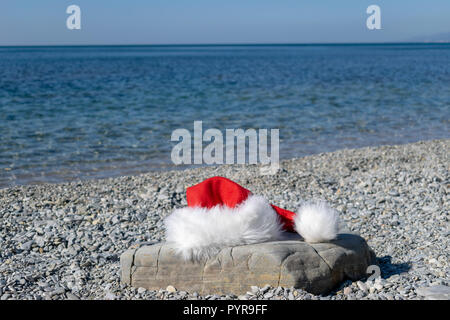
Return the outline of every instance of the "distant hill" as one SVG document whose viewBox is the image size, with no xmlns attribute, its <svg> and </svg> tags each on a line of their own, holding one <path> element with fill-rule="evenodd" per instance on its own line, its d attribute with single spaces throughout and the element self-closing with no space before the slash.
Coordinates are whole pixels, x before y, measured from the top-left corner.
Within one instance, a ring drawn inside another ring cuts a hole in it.
<svg viewBox="0 0 450 320">
<path fill-rule="evenodd" d="M 446 32 L 444 33 L 440 33 L 431 35 L 423 36 L 419 36 L 408 39 L 408 42 L 431 42 L 446 43 L 450 42 L 450 32 Z"/>
</svg>

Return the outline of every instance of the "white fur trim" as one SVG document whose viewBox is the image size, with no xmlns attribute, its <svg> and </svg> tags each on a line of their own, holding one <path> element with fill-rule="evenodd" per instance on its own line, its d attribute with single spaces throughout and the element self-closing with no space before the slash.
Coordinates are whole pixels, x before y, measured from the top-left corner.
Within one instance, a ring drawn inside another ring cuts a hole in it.
<svg viewBox="0 0 450 320">
<path fill-rule="evenodd" d="M 228 246 L 233 246 L 263 242 L 278 239 L 282 236 L 282 227 L 277 214 L 271 206 L 263 197 L 251 195 L 247 200 L 235 208 L 231 208 L 224 206 L 218 206 L 208 209 L 197 207 L 193 208 L 187 207 L 176 210 L 164 220 L 166 231 L 166 240 L 175 243 L 175 246 L 185 259 L 200 260 L 211 257 L 219 252 L 221 248 Z"/>
<path fill-rule="evenodd" d="M 329 206 L 326 202 L 315 202 L 311 203 L 306 203 L 300 207 L 294 219 L 294 229 L 303 237 L 306 242 L 314 243 L 321 242 L 325 242 L 336 238 L 338 230 L 339 219 L 337 211 Z"/>
</svg>

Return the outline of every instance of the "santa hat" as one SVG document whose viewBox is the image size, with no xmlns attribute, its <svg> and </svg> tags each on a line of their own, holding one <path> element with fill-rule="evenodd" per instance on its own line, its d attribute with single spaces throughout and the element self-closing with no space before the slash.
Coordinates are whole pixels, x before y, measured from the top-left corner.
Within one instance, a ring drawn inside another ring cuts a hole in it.
<svg viewBox="0 0 450 320">
<path fill-rule="evenodd" d="M 271 204 L 261 196 L 255 195 L 235 182 L 223 177 L 212 177 L 196 185 L 189 187 L 186 192 L 187 207 L 177 209 L 165 219 L 166 240 L 172 242 L 185 259 L 199 260 L 213 256 L 224 247 L 278 240 L 285 238 L 286 232 L 298 232 L 306 242 L 325 242 L 333 239 L 337 236 L 338 222 L 338 213 L 324 202 L 314 203 L 307 203 L 301 206 L 297 213 L 283 209 Z"/>
</svg>

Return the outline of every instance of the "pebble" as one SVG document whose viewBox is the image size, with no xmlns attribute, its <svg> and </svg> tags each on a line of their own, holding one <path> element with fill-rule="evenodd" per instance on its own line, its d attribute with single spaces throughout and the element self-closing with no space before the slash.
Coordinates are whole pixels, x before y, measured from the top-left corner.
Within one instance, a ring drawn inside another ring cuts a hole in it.
<svg viewBox="0 0 450 320">
<path fill-rule="evenodd" d="M 21 245 L 21 249 L 25 251 L 30 251 L 31 248 L 33 243 L 33 240 L 29 240 L 31 241 L 28 241 L 24 243 Z"/>
<path fill-rule="evenodd" d="M 363 292 L 367 292 L 368 290 L 366 285 L 361 281 L 357 281 L 357 285 L 361 291 L 362 290 Z"/>
<path fill-rule="evenodd" d="M 137 288 L 139 289 L 137 290 L 139 294 L 142 294 L 147 291 L 145 288 L 139 287 L 141 288 Z M 171 291 L 167 290 L 167 291 L 171 292 L 175 292 L 176 290 Z"/>
<path fill-rule="evenodd" d="M 2 295 L 0 299 L 1 300 L 8 300 L 11 296 L 12 295 L 6 293 Z"/>
<path fill-rule="evenodd" d="M 424 296 L 426 300 L 450 300 L 450 288 L 449 286 L 441 285 L 433 285 L 435 286 L 425 287 L 421 287 L 417 289 L 416 290 L 417 294 L 421 295 L 419 296 Z"/>
<path fill-rule="evenodd" d="M 54 296 L 55 295 L 60 295 L 65 293 L 65 289 L 63 288 L 57 288 L 51 292 L 50 297 Z"/>
<path fill-rule="evenodd" d="M 382 290 L 383 289 L 383 285 L 379 283 L 375 283 L 374 286 L 375 289 L 378 290 Z"/>
<path fill-rule="evenodd" d="M 267 299 L 271 298 L 275 295 L 271 292 L 266 293 L 264 294 L 264 298 Z"/>
<path fill-rule="evenodd" d="M 70 300 L 79 300 L 79 297 L 69 292 L 67 292 L 66 295 L 67 299 Z"/>
<path fill-rule="evenodd" d="M 251 293 L 253 294 L 257 294 L 259 291 L 259 287 L 257 286 L 251 286 Z"/>
<path fill-rule="evenodd" d="M 345 287 L 343 291 L 344 295 L 349 295 L 353 292 L 352 291 L 351 287 Z"/>
<path fill-rule="evenodd" d="M 104 296 L 104 299 L 109 300 L 114 300 L 118 297 L 113 293 L 108 291 Z"/>
<path fill-rule="evenodd" d="M 166 291 L 170 293 L 172 293 L 176 292 L 175 286 L 174 288 L 172 285 L 170 285 L 166 287 Z"/>
<path fill-rule="evenodd" d="M 270 289 L 270 285 L 266 285 L 259 290 L 262 294 L 263 293 L 268 292 L 266 291 Z"/>
</svg>

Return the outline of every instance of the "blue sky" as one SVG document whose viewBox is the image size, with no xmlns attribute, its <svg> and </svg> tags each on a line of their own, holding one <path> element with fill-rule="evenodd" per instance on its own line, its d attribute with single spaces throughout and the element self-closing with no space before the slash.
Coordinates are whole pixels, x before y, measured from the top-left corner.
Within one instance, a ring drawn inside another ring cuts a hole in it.
<svg viewBox="0 0 450 320">
<path fill-rule="evenodd" d="M 450 0 L 444 0 L 342 0 L 169 0 L 0 0 L 0 45 L 125 44 L 253 43 L 318 43 L 341 42 L 378 42 L 407 41 L 412 38 L 440 33 L 450 33 Z M 73 3 L 82 8 L 82 30 L 68 30 L 66 26 L 66 8 Z M 382 30 L 367 30 L 366 25 L 366 8 L 372 4 L 380 5 Z"/>
</svg>

